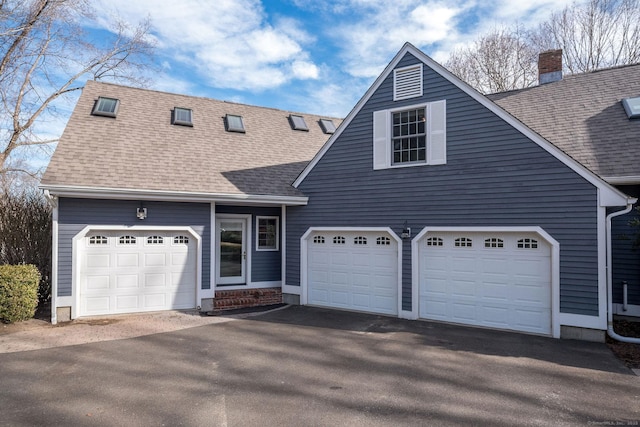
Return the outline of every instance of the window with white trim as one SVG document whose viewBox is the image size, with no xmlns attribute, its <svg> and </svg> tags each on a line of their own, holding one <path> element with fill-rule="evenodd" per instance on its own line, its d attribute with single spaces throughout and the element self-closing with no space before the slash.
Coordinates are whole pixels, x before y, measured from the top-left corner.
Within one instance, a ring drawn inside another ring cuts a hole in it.
<svg viewBox="0 0 640 427">
<path fill-rule="evenodd" d="M 257 240 L 256 250 L 261 251 L 277 251 L 279 248 L 279 218 L 274 216 L 256 216 L 256 242 Z"/>
<path fill-rule="evenodd" d="M 429 103 L 373 112 L 373 168 L 377 170 L 398 167 L 446 164 L 446 99 Z"/>
</svg>

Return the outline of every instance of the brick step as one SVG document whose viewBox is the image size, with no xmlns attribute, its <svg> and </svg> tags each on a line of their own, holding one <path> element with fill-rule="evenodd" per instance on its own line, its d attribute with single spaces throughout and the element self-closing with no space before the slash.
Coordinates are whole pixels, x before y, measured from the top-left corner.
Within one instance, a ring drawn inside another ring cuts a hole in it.
<svg viewBox="0 0 640 427">
<path fill-rule="evenodd" d="M 215 291 L 214 306 L 214 311 L 219 311 L 253 307 L 276 304 L 282 303 L 282 293 L 280 288 L 265 288 L 261 289 L 255 289 L 220 291 Z"/>
</svg>

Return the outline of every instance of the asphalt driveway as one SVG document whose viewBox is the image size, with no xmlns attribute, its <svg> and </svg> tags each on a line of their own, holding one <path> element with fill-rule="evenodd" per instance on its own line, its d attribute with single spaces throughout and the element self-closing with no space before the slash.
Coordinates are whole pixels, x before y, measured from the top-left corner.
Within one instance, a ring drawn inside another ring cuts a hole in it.
<svg viewBox="0 0 640 427">
<path fill-rule="evenodd" d="M 0 425 L 15 426 L 50 425 L 202 426 L 325 425 L 329 426 L 428 425 L 640 425 L 640 377 L 635 376 L 602 344 L 564 340 L 351 313 L 297 306 L 231 321 L 221 321 L 185 329 L 131 338 L 0 354 Z"/>
</svg>

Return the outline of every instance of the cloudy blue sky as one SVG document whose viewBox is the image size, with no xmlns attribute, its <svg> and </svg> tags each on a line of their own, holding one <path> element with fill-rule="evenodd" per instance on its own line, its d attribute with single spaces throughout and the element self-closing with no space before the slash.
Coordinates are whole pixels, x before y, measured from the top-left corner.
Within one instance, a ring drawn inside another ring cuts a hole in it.
<svg viewBox="0 0 640 427">
<path fill-rule="evenodd" d="M 150 16 L 153 29 L 151 35 L 157 45 L 156 56 L 161 72 L 154 74 L 151 85 L 155 89 L 303 112 L 334 116 L 345 116 L 405 42 L 410 42 L 438 61 L 444 62 L 453 48 L 469 44 L 482 33 L 498 26 L 516 23 L 532 26 L 545 19 L 549 14 L 571 3 L 567 0 L 430 1 L 403 0 L 183 0 L 178 3 L 154 0 L 98 0 L 93 2 L 97 10 L 97 19 L 91 26 L 106 28 L 114 13 L 133 24 Z"/>
</svg>

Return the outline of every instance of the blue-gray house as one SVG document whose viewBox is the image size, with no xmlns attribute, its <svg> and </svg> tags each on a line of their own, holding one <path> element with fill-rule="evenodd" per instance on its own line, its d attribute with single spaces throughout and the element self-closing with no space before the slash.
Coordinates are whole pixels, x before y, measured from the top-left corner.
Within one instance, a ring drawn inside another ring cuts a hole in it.
<svg viewBox="0 0 640 427">
<path fill-rule="evenodd" d="M 434 320 L 553 336 L 598 337 L 607 327 L 611 221 L 637 201 L 606 181 L 591 168 L 493 99 L 480 94 L 410 44 L 404 46 L 344 120 L 96 83 L 87 84 L 41 184 L 55 201 L 54 234 L 53 321 L 95 314 L 196 307 L 207 310 L 281 301 L 416 319 Z"/>
</svg>

